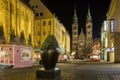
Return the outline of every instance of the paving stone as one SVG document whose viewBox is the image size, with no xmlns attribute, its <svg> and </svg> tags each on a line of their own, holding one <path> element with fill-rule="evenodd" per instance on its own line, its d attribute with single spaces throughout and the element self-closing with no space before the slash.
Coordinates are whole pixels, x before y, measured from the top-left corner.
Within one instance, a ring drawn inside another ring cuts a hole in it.
<svg viewBox="0 0 120 80">
<path fill-rule="evenodd" d="M 61 70 L 61 76 L 60 80 L 120 80 L 120 64 L 110 64 L 112 63 L 108 64 L 109 63 L 105 64 L 106 63 L 102 64 L 86 63 L 84 64 L 83 62 L 82 64 L 77 62 L 78 63 L 58 63 L 56 67 L 60 68 Z M 41 67 L 44 67 L 42 66 L 34 66 L 32 67 L 27 68 L 13 69 L 0 69 L 0 80 L 37 80 L 36 77 L 36 70 Z M 48 79 L 46 80 L 50 80 L 52 79 Z"/>
</svg>

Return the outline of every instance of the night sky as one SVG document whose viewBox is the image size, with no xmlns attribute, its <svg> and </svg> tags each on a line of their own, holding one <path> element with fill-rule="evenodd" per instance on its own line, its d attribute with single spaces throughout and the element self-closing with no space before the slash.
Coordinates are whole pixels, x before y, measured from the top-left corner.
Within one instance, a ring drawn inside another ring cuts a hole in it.
<svg viewBox="0 0 120 80">
<path fill-rule="evenodd" d="M 68 31 L 69 31 L 70 35 L 73 33 L 71 33 L 72 31 L 72 26 L 74 11 L 74 5 L 76 5 L 77 16 L 78 18 L 79 28 L 79 32 L 80 34 L 80 29 L 83 28 L 85 33 L 85 27 L 86 19 L 88 8 L 88 3 L 90 6 L 91 13 L 93 24 L 93 38 L 98 38 L 100 37 L 101 25 L 104 19 L 105 21 L 106 17 L 106 12 L 108 11 L 109 5 L 111 1 L 112 0 L 42 0 L 42 1 L 51 12 L 56 14 L 56 15 L 60 21 L 65 26 Z"/>
</svg>

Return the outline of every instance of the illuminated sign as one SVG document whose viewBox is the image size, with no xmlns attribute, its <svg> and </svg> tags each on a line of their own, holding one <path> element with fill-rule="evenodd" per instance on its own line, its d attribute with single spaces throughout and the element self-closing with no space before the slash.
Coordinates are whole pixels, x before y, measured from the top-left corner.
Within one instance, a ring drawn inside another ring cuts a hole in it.
<svg viewBox="0 0 120 80">
<path fill-rule="evenodd" d="M 113 47 L 112 46 L 111 51 L 114 51 L 115 48 Z"/>
<path fill-rule="evenodd" d="M 107 29 L 107 23 L 108 22 L 104 21 L 104 31 L 108 30 Z"/>
<path fill-rule="evenodd" d="M 113 18 L 112 20 L 111 18 L 110 23 L 110 32 L 114 32 L 115 23 Z"/>
<path fill-rule="evenodd" d="M 26 50 L 22 50 L 24 51 L 21 53 L 22 58 L 25 60 L 29 60 L 31 58 L 31 54 L 30 51 Z"/>
</svg>

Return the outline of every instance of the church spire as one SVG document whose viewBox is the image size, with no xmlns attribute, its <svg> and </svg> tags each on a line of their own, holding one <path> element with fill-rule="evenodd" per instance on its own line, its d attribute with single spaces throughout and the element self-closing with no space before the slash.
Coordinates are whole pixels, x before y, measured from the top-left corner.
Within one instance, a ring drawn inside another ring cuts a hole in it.
<svg viewBox="0 0 120 80">
<path fill-rule="evenodd" d="M 87 19 L 86 20 L 87 22 L 91 22 L 92 20 L 92 18 L 90 12 L 90 5 L 88 3 L 88 8 Z"/>
<path fill-rule="evenodd" d="M 88 12 L 87 17 L 91 17 L 90 10 L 90 5 L 88 3 Z"/>
<path fill-rule="evenodd" d="M 73 19 L 76 20 L 77 20 L 77 16 L 76 9 L 76 4 L 74 4 L 74 15 Z"/>
<path fill-rule="evenodd" d="M 82 27 L 81 30 L 80 34 L 82 35 L 85 35 Z"/>
</svg>

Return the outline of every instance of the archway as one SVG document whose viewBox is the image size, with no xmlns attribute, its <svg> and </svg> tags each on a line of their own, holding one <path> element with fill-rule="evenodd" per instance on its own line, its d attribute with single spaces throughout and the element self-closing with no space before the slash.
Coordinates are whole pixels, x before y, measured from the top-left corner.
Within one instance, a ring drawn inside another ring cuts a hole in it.
<svg viewBox="0 0 120 80">
<path fill-rule="evenodd" d="M 29 33 L 28 44 L 29 45 L 33 44 L 31 42 L 31 35 Z"/>
<path fill-rule="evenodd" d="M 22 30 L 20 37 L 20 43 L 24 44 L 25 40 L 24 34 Z"/>
</svg>

